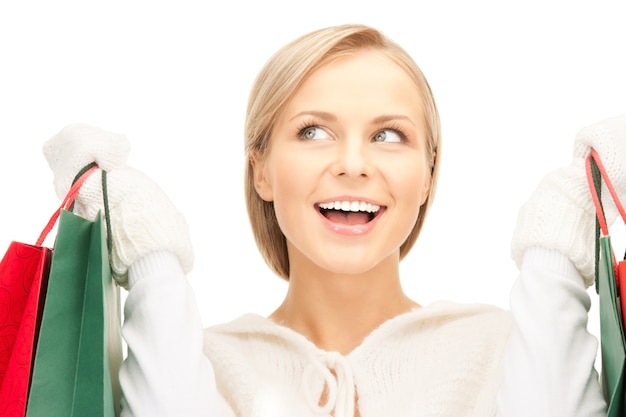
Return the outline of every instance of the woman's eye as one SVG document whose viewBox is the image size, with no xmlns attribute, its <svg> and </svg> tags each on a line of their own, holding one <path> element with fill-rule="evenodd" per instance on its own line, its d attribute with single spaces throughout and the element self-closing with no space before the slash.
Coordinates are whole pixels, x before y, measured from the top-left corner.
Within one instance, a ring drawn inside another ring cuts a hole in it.
<svg viewBox="0 0 626 417">
<path fill-rule="evenodd" d="M 304 139 L 312 140 L 319 139 L 324 139 L 328 138 L 328 134 L 321 128 L 316 126 L 311 126 L 305 128 L 300 131 L 300 136 Z"/>
<path fill-rule="evenodd" d="M 373 138 L 373 142 L 402 142 L 403 140 L 402 136 L 397 132 L 393 130 L 388 129 L 382 130 L 376 133 Z"/>
</svg>

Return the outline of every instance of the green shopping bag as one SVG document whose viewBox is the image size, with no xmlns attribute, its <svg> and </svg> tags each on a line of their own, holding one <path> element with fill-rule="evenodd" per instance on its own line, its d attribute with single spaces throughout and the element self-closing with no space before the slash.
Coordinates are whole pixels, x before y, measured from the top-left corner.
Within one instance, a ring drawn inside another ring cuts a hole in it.
<svg viewBox="0 0 626 417">
<path fill-rule="evenodd" d="M 111 276 L 103 220 L 100 214 L 93 223 L 64 209 L 60 213 L 38 343 L 36 351 L 26 417 L 113 417 L 118 415 L 119 395 L 117 376 L 122 357 L 119 289 L 112 280 Z"/>
<path fill-rule="evenodd" d="M 625 381 L 626 357 L 626 340 L 624 334 L 624 313 L 626 309 L 626 263 L 622 261 L 617 263 L 614 253 L 600 198 L 601 180 L 605 182 L 622 217 L 626 223 L 626 213 L 616 194 L 596 152 L 593 150 L 587 161 L 587 172 L 597 215 L 596 270 L 596 289 L 599 295 L 601 362 L 602 366 L 601 373 L 601 382 L 604 396 L 608 406 L 607 417 L 621 417 L 625 415 L 626 409 Z"/>
<path fill-rule="evenodd" d="M 598 277 L 598 283 L 600 315 L 602 368 L 601 373 L 603 390 L 608 406 L 608 417 L 622 417 L 626 408 L 624 390 L 624 378 L 626 359 L 625 343 L 619 293 L 616 284 L 616 277 L 614 272 L 613 253 L 609 236 L 602 236 L 600 240 L 600 259 Z"/>
</svg>

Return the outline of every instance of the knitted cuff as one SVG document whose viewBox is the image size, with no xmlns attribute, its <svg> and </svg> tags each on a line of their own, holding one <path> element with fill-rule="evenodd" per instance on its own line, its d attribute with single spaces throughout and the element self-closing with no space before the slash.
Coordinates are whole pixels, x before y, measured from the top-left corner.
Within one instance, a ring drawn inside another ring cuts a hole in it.
<svg viewBox="0 0 626 417">
<path fill-rule="evenodd" d="M 140 209 L 132 206 L 133 200 L 123 201 L 112 218 L 113 253 L 111 255 L 111 265 L 113 274 L 119 284 L 123 286 L 127 286 L 128 276 L 128 268 L 141 258 L 154 251 L 168 251 L 176 256 L 183 272 L 188 273 L 193 268 L 194 256 L 192 245 L 189 236 L 189 227 L 184 217 L 173 205 L 166 201 L 162 201 L 158 204 L 147 204 Z"/>
<path fill-rule="evenodd" d="M 155 279 L 162 279 L 169 280 L 172 276 L 183 275 L 178 258 L 171 253 L 166 251 L 154 251 L 140 258 L 129 267 L 128 272 L 128 288 L 131 288 L 138 282 L 148 278 L 152 283 Z"/>
</svg>

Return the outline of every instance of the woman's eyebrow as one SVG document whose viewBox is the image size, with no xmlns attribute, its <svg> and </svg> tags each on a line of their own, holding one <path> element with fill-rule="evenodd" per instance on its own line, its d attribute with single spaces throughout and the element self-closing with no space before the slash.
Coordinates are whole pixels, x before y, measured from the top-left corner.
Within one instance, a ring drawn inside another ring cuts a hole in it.
<svg viewBox="0 0 626 417">
<path fill-rule="evenodd" d="M 374 124 L 375 123 L 383 123 L 388 122 L 394 120 L 405 120 L 409 122 L 413 125 L 416 126 L 415 122 L 409 117 L 405 115 L 399 114 L 392 114 L 390 115 L 385 115 L 379 116 L 373 119 Z"/>
<path fill-rule="evenodd" d="M 314 116 L 323 120 L 330 121 L 336 121 L 337 117 L 329 112 L 310 110 L 312 111 L 306 111 L 300 112 L 289 119 L 290 121 L 296 118 L 303 116 Z"/>
</svg>

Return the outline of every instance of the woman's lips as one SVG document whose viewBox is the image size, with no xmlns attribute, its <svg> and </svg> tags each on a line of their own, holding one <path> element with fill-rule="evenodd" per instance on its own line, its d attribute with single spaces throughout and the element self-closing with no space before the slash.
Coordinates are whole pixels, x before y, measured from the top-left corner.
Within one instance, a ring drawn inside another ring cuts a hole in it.
<svg viewBox="0 0 626 417">
<path fill-rule="evenodd" d="M 344 235 L 362 235 L 370 231 L 377 222 L 378 218 L 384 213 L 386 207 L 363 200 L 339 200 L 316 204 L 317 209 L 323 219 L 325 224 L 334 232 Z"/>
</svg>

